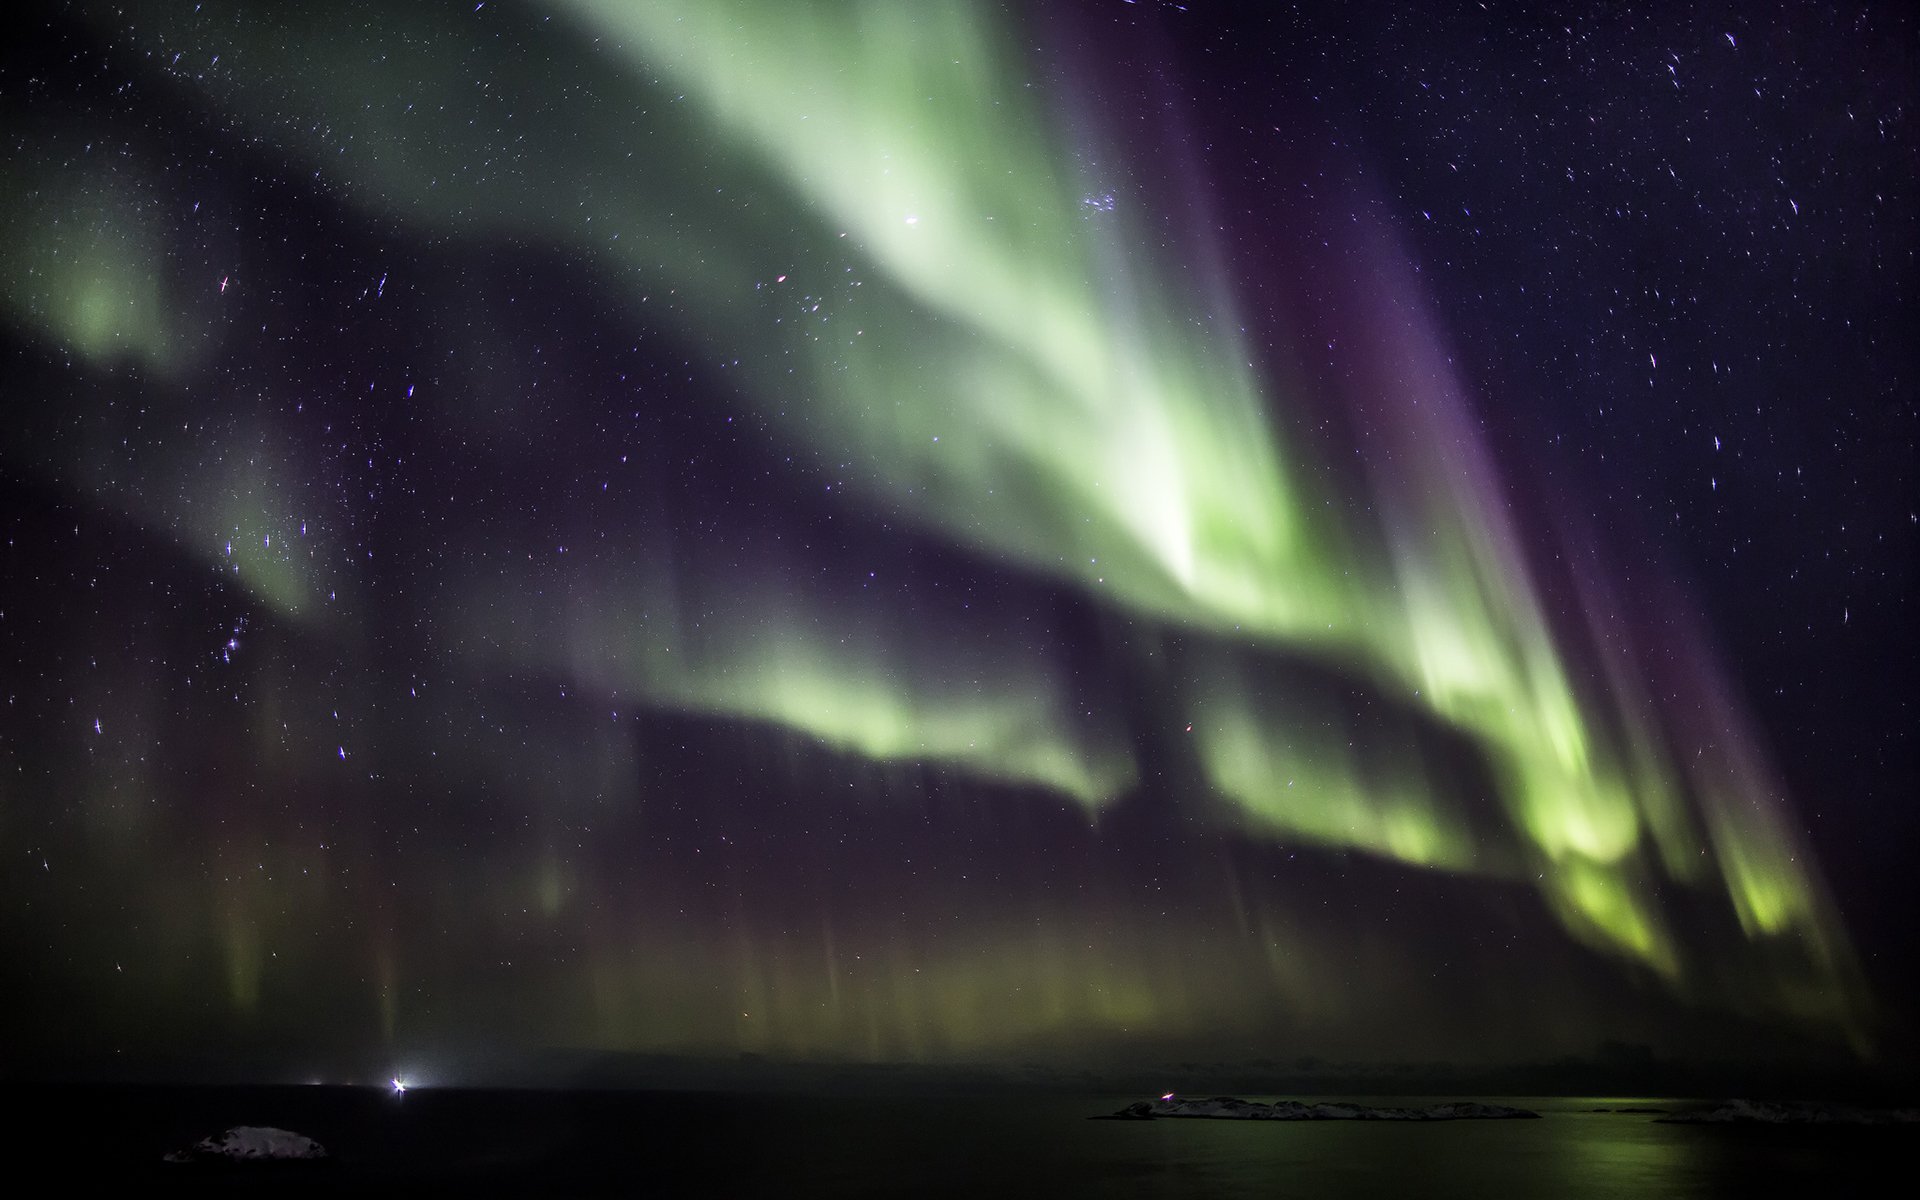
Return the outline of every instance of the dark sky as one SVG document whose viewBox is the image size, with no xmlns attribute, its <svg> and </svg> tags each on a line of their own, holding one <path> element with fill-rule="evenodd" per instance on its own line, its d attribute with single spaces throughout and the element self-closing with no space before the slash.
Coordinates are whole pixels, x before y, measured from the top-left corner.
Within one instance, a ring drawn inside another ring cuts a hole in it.
<svg viewBox="0 0 1920 1200">
<path fill-rule="evenodd" d="M 1667 1058 L 1910 1067 L 1915 763 L 1915 24 L 1907 7 L 1331 6 L 622 3 L 264 6 L 225 3 L 25 4 L 0 42 L 0 415 L 0 923 L 7 1058 L 20 1072 L 486 1082 L 506 1063 L 610 1054 L 1121 1071 L 1159 1061 L 1501 1064 L 1633 1050 Z"/>
</svg>

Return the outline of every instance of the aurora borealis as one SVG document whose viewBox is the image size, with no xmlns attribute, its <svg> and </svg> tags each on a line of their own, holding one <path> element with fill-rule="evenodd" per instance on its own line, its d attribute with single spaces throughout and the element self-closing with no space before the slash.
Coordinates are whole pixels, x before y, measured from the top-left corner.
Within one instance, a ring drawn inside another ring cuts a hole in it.
<svg viewBox="0 0 1920 1200">
<path fill-rule="evenodd" d="M 1817 35 L 1859 71 L 1823 85 L 1764 17 L 1372 17 L 1353 9 L 1248 22 L 1173 5 L 570 1 L 544 5 L 43 5 L 20 17 L 4 63 L 5 573 L 0 589 L 0 839 L 15 1028 L 43 1055 L 230 1053 L 233 1073 L 391 1071 L 458 1077 L 494 1054 L 551 1049 L 918 1063 L 1037 1061 L 1072 1069 L 1164 1054 L 1511 1061 L 1584 1053 L 1604 1039 L 1709 1054 L 1885 1053 L 1894 862 L 1913 836 L 1910 702 L 1866 673 L 1913 660 L 1913 264 L 1912 17 L 1878 6 Z"/>
</svg>

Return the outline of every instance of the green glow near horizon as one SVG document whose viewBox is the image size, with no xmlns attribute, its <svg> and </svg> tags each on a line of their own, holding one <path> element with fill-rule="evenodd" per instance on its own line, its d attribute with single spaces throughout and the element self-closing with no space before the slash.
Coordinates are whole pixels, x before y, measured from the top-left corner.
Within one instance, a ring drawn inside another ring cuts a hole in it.
<svg viewBox="0 0 1920 1200">
<path fill-rule="evenodd" d="M 1572 684 L 1490 470 L 1450 426 L 1410 426 L 1401 477 L 1374 479 L 1383 530 L 1342 515 L 1284 424 L 1289 396 L 1255 374 L 1220 281 L 1190 278 L 1155 252 L 1125 180 L 1098 181 L 1122 198 L 1114 212 L 1088 210 L 1070 142 L 1027 84 L 1021 58 L 985 10 L 958 3 L 822 5 L 753 0 L 668 4 L 575 0 L 561 8 L 596 38 L 594 82 L 631 93 L 627 126 L 516 81 L 529 134 L 507 147 L 452 119 L 416 132 L 408 122 L 468 93 L 432 14 L 413 14 L 423 36 L 388 41 L 394 59 L 372 74 L 350 34 L 314 25 L 297 38 L 253 38 L 196 85 L 323 169 L 357 206 L 450 237 L 523 236 L 587 260 L 634 303 L 712 347 L 753 345 L 730 377 L 782 433 L 846 463 L 858 498 L 888 503 L 939 536 L 1073 585 L 1109 608 L 1325 662 L 1468 738 L 1483 756 L 1527 872 L 1572 935 L 1675 979 L 1683 967 L 1654 902 L 1656 855 L 1676 875 L 1689 838 L 1673 811 L 1682 782 L 1633 703 Z M 476 602 L 467 632 L 513 663 L 548 661 L 566 645 L 577 671 L 678 708 L 775 722 L 869 759 L 946 761 L 985 778 L 1051 787 L 1092 810 L 1115 800 L 1135 778 L 1128 756 L 1066 726 L 1066 690 L 1050 666 L 990 654 L 979 683 L 961 689 L 888 641 L 850 652 L 830 600 L 804 594 L 724 614 L 705 650 L 675 659 L 637 618 L 662 581 L 623 579 L 602 614 L 546 612 L 503 631 Z M 1197 730 L 1202 770 L 1257 837 L 1278 834 L 1461 872 L 1488 872 L 1476 834 L 1438 794 L 1415 758 L 1370 765 L 1231 687 L 1200 687 L 1211 713 Z M 1708 816 L 1723 882 L 1748 936 L 1838 938 L 1836 924 L 1778 822 L 1746 819 L 1723 801 Z M 101 291 L 141 277 L 139 253 L 107 270 L 92 253 L 67 281 L 72 303 L 55 309 L 9 290 L 15 310 L 97 362 L 127 351 L 161 362 L 174 342 L 152 303 L 103 308 Z M 1464 407 L 1438 351 L 1413 334 L 1406 343 L 1408 423 Z M 301 575 L 266 567 L 241 579 L 288 616 L 310 617 Z M 482 155 L 514 156 L 526 169 L 479 179 L 466 164 Z M 144 8 L 169 48 L 203 35 Z M 248 509 L 215 522 L 257 533 Z"/>
</svg>

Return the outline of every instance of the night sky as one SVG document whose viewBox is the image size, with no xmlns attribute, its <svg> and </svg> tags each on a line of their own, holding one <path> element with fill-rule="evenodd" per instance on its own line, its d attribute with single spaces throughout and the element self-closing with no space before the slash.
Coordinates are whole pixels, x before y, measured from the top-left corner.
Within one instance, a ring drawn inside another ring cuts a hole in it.
<svg viewBox="0 0 1920 1200">
<path fill-rule="evenodd" d="M 487 1082 L 508 1063 L 579 1054 L 1114 1070 L 1160 1061 L 1518 1064 L 1627 1048 L 1668 1060 L 1911 1062 L 1916 794 L 1916 21 L 1906 5 L 1651 6 L 804 3 L 782 0 L 294 5 L 132 2 L 11 5 L 0 47 L 0 1053 L 20 1071 Z"/>
</svg>

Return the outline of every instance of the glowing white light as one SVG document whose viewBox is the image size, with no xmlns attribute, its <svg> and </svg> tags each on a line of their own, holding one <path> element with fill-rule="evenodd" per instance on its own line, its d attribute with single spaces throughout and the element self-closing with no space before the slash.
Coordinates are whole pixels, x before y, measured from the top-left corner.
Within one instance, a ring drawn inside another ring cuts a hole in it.
<svg viewBox="0 0 1920 1200">
<path fill-rule="evenodd" d="M 399 1077 L 394 1077 L 391 1081 L 391 1085 L 393 1090 L 396 1095 L 404 1094 L 408 1090 L 407 1085 L 403 1079 Z"/>
</svg>

